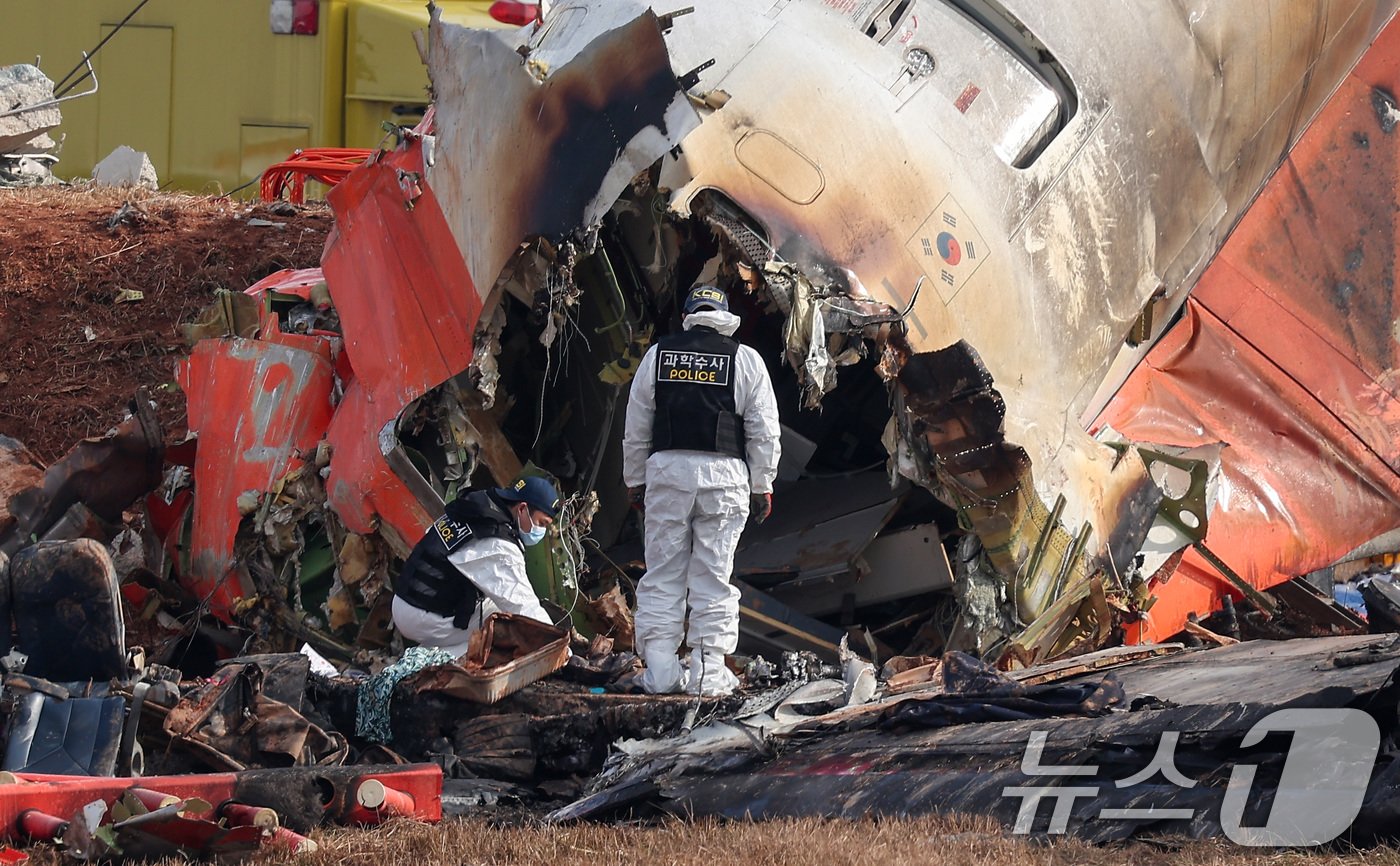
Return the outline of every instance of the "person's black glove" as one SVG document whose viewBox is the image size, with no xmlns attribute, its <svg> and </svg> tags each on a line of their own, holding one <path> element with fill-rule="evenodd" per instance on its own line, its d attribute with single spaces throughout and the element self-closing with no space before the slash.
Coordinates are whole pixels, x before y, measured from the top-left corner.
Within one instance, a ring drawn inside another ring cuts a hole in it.
<svg viewBox="0 0 1400 866">
<path fill-rule="evenodd" d="M 772 511 L 772 493 L 752 493 L 750 501 L 750 516 L 756 523 L 761 524 L 769 517 Z"/>
<path fill-rule="evenodd" d="M 645 512 L 645 486 L 628 487 L 628 496 L 631 506 L 640 512 Z"/>
</svg>

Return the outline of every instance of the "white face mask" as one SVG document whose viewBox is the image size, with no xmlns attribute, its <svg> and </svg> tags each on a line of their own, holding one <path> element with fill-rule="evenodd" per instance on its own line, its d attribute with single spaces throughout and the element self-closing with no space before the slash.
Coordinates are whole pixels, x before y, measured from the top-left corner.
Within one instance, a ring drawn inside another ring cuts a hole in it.
<svg viewBox="0 0 1400 866">
<path fill-rule="evenodd" d="M 525 520 L 531 527 L 527 530 L 521 530 L 520 535 L 523 544 L 528 547 L 533 546 L 537 544 L 544 539 L 546 532 L 546 527 L 542 525 L 538 526 L 534 525 L 533 521 L 530 515 L 528 508 L 525 512 Z"/>
</svg>

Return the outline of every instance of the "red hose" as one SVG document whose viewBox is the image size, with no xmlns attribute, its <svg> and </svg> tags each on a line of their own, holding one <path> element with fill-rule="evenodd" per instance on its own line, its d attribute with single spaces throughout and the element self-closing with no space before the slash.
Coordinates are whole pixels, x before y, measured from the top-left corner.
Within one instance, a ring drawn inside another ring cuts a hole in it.
<svg viewBox="0 0 1400 866">
<path fill-rule="evenodd" d="M 298 204 L 304 203 L 304 185 L 308 177 L 332 188 L 373 153 L 371 149 L 347 148 L 308 148 L 295 150 L 287 159 L 269 166 L 261 175 L 260 194 L 263 201 L 276 201 L 284 196 L 293 203 Z"/>
</svg>

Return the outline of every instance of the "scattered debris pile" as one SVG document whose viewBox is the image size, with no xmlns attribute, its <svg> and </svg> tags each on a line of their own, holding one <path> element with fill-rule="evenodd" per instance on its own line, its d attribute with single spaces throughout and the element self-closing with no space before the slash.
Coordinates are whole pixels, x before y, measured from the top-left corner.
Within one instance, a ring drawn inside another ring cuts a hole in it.
<svg viewBox="0 0 1400 866">
<path fill-rule="evenodd" d="M 1289 743 L 1249 749 L 1250 732 L 1279 709 L 1363 709 L 1385 733 L 1395 723 L 1400 650 L 1394 635 L 1244 642 L 1201 625 L 1191 636 L 1223 645 L 1193 652 L 1179 644 L 1116 648 L 1005 673 L 961 652 L 888 658 L 880 670 L 841 645 L 830 662 L 807 650 L 737 660 L 746 689 L 726 700 L 627 695 L 609 689 L 637 664 L 613 639 L 497 614 L 459 661 L 422 650 L 361 652 L 334 665 L 306 644 L 298 652 L 239 655 L 260 640 L 254 632 L 235 645 L 230 629 L 182 612 L 161 548 L 129 535 L 106 546 L 87 536 L 102 528 L 101 518 L 154 482 L 162 445 L 147 402 L 105 440 L 84 443 L 44 473 L 11 448 L 11 494 L 4 543 L 15 549 L 15 526 L 46 540 L 17 547 L 3 585 L 15 632 L 4 681 L 7 741 L 3 768 L 21 781 L 0 785 L 0 797 L 30 797 L 20 827 L 32 839 L 58 839 L 67 851 L 141 855 L 166 851 L 174 835 L 189 855 L 222 855 L 263 844 L 304 845 L 299 836 L 326 816 L 372 824 L 355 807 L 383 808 L 403 786 L 364 766 L 427 761 L 444 794 L 410 800 L 454 815 L 523 808 L 558 821 L 665 813 L 749 817 L 976 812 L 1022 831 L 1076 834 L 1099 842 L 1144 834 L 1220 835 L 1235 832 L 1222 805 L 1235 766 L 1260 762 L 1268 771 L 1253 779 L 1259 811 L 1283 790 Z M 1364 770 L 1375 777 L 1353 820 L 1334 828 L 1356 842 L 1389 837 L 1393 792 L 1389 759 L 1372 753 Z M 325 797 L 315 820 L 302 816 L 286 792 L 346 775 L 379 779 L 360 784 L 348 814 Z M 84 812 L 23 779 L 55 775 L 93 777 L 60 783 L 90 799 L 103 791 L 104 808 Z M 1180 744 L 1170 785 L 1139 777 L 1169 734 Z M 275 780 L 280 795 L 195 793 L 245 779 Z M 1314 591 L 1307 595 L 1333 620 L 1312 620 L 1315 630 L 1338 628 L 1345 618 Z M 198 659 L 196 634 L 228 648 Z M 1236 612 L 1237 625 L 1208 624 L 1239 636 L 1253 618 Z M 1034 743 L 1040 763 L 1059 775 L 1029 769 L 1023 757 Z M 1063 814 L 1035 804 L 1068 796 Z M 105 487 L 82 488 L 83 478 L 107 478 Z M 619 634 L 627 610 L 612 602 Z M 180 667 L 211 667 L 205 676 L 185 674 Z M 116 477 L 145 481 L 113 490 Z"/>
<path fill-rule="evenodd" d="M 353 768 L 295 768 L 209 775 L 132 778 L 87 778 L 7 772 L 0 782 L 0 820 L 10 843 L 51 842 L 78 860 L 93 862 L 171 857 L 235 860 L 264 846 L 299 853 L 313 853 L 318 846 L 304 835 L 322 824 L 373 826 L 393 817 L 439 822 L 442 773 L 433 766 L 366 766 Z M 14 863 L 15 850 L 7 848 L 5 854 Z"/>
<path fill-rule="evenodd" d="M 986 815 L 1021 833 L 1075 835 L 1098 843 L 1134 837 L 1226 837 L 1246 844 L 1319 844 L 1342 835 L 1358 845 L 1394 839 L 1400 765 L 1379 747 L 1396 734 L 1400 640 L 1388 635 L 1252 642 L 1196 652 L 1169 645 L 1112 649 L 1004 675 L 956 652 L 942 658 L 927 681 L 861 705 L 842 708 L 840 682 L 820 701 L 776 693 L 753 699 L 742 712 L 668 740 L 621 744 L 608 769 L 590 784 L 590 795 L 549 816 L 555 821 L 655 812 L 731 818 L 908 816 L 932 813 Z"/>
<path fill-rule="evenodd" d="M 28 64 L 0 67 L 0 188 L 22 188 L 63 183 L 53 175 L 52 167 L 58 160 L 62 145 L 50 136 L 62 123 L 61 103 L 97 93 L 98 83 L 91 55 L 84 52 L 80 63 L 56 84 L 36 66 Z M 157 175 L 148 155 L 121 144 L 94 167 L 92 180 L 99 185 L 157 190 L 159 186 Z M 94 54 L 114 33 L 127 23 L 125 19 L 95 47 Z M 88 90 L 75 93 L 77 87 L 88 85 Z"/>
</svg>

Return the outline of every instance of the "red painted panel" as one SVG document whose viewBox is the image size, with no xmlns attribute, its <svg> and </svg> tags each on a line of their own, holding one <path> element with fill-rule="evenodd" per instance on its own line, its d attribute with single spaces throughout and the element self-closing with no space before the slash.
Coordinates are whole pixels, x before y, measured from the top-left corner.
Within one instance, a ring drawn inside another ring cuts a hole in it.
<svg viewBox="0 0 1400 866">
<path fill-rule="evenodd" d="M 409 403 L 468 367 L 472 356 L 472 338 L 482 305 L 456 241 L 431 190 L 422 182 L 421 142 L 414 137 L 399 150 L 365 163 L 332 191 L 329 197 L 337 222 L 328 242 L 322 263 L 345 336 L 345 351 L 357 378 L 347 386 L 328 436 L 334 449 L 327 489 L 329 502 L 351 531 L 363 533 L 378 527 L 390 529 L 412 544 L 432 520 L 388 466 L 381 444 L 393 442 L 385 433 Z"/>
<path fill-rule="evenodd" d="M 331 422 L 333 376 L 330 362 L 320 354 L 273 343 L 235 338 L 201 341 L 178 370 L 179 381 L 187 396 L 190 430 L 200 437 L 193 475 L 195 489 L 189 570 L 182 576 L 187 587 L 201 598 L 209 598 L 212 613 L 225 619 L 233 602 L 251 592 L 244 575 L 234 569 L 234 541 L 241 518 L 236 500 L 243 491 L 268 491 L 303 455 L 310 456 Z"/>
<path fill-rule="evenodd" d="M 1185 317 L 1149 355 L 1100 418 L 1133 441 L 1190 447 L 1224 441 L 1215 503 L 1209 515 L 1208 546 L 1245 579 L 1262 588 L 1327 565 L 1354 548 L 1400 523 L 1400 479 L 1313 394 L 1193 300 L 1188 303 Z M 1202 593 L 1199 581 L 1182 581 L 1182 572 L 1160 589 L 1146 637 L 1156 640 L 1176 633 L 1192 610 L 1203 615 L 1216 607 L 1219 593 Z M 1191 554 L 1182 569 L 1208 581 L 1212 570 Z M 1299 347 L 1315 358 L 1324 354 L 1325 345 Z"/>
<path fill-rule="evenodd" d="M 1391 23 L 1326 105 L 1203 275 L 1180 321 L 1151 352 L 1099 418 L 1136 442 L 1187 446 L 1222 442 L 1220 485 L 1210 516 L 1207 545 L 1255 586 L 1266 587 L 1328 565 L 1400 523 L 1400 326 L 1400 295 L 1396 285 L 1400 164 L 1400 133 L 1386 104 L 1400 69 L 1400 22 Z M 1210 566 L 1191 553 L 1167 583 L 1154 588 L 1159 600 L 1139 638 L 1157 641 L 1180 630 L 1189 612 L 1207 614 L 1226 590 Z"/>
</svg>

